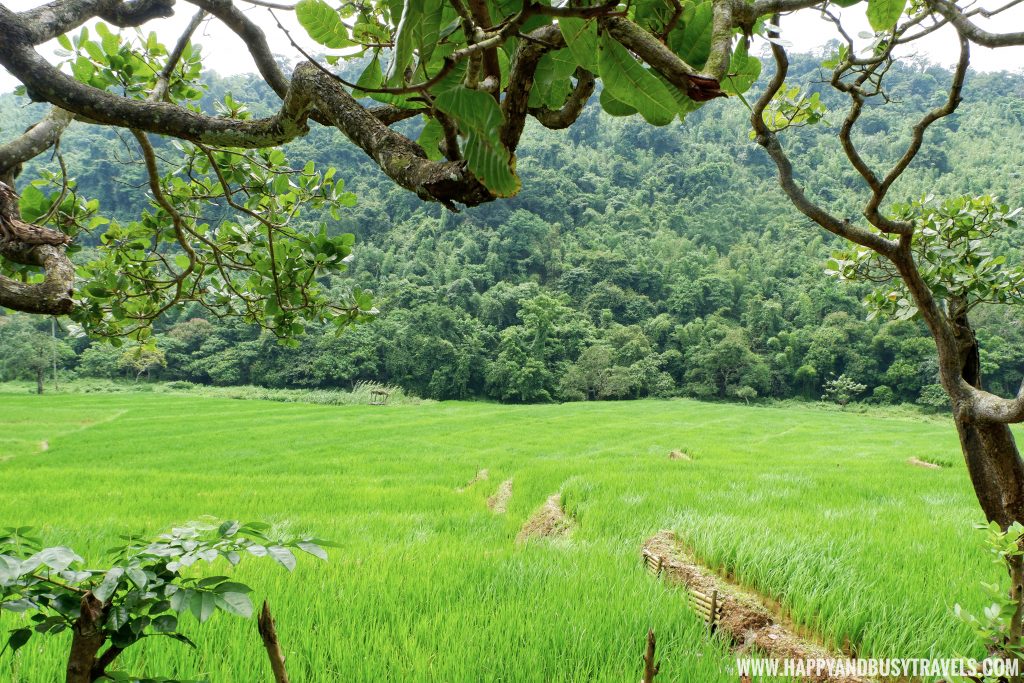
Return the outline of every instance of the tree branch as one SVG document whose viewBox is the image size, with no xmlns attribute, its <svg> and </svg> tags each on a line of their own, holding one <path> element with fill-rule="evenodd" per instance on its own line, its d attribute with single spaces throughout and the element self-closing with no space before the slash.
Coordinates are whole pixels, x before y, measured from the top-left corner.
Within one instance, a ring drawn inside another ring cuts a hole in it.
<svg viewBox="0 0 1024 683">
<path fill-rule="evenodd" d="M 74 303 L 72 298 L 75 275 L 75 268 L 64 252 L 64 245 L 70 240 L 65 234 L 42 227 L 24 223 L 19 215 L 17 193 L 0 181 L 0 256 L 13 263 L 43 268 L 45 280 L 34 283 L 25 283 L 0 274 L 0 306 L 25 312 L 52 315 L 67 314 L 72 308 Z"/>
<path fill-rule="evenodd" d="M 896 243 L 866 229 L 853 225 L 850 221 L 837 218 L 810 200 L 795 180 L 793 168 L 775 133 L 764 122 L 764 112 L 784 84 L 789 64 L 787 53 L 778 43 L 773 41 L 770 46 L 777 67 L 772 79 L 753 107 L 750 120 L 754 130 L 756 142 L 766 150 L 778 169 L 780 185 L 795 207 L 811 220 L 832 233 L 885 255 L 891 255 L 897 247 Z M 779 37 L 776 30 L 768 33 L 773 38 Z M 777 14 L 773 21 L 777 25 L 781 19 Z"/>
<path fill-rule="evenodd" d="M 673 85 L 683 91 L 694 101 L 705 101 L 718 97 L 724 97 L 725 93 L 721 91 L 719 82 L 716 78 L 703 75 L 679 57 L 653 35 L 635 23 L 623 17 L 607 17 L 601 20 L 601 24 L 611 37 L 636 54 Z"/>
<path fill-rule="evenodd" d="M 0 180 L 13 188 L 14 178 L 19 174 L 21 165 L 52 147 L 59 139 L 73 119 L 73 115 L 69 112 L 56 107 L 51 107 L 44 117 L 19 137 L 0 146 Z"/>
<path fill-rule="evenodd" d="M 1002 33 L 992 33 L 982 29 L 968 19 L 964 12 L 953 3 L 946 0 L 926 0 L 926 4 L 933 10 L 945 17 L 956 29 L 959 34 L 972 42 L 982 46 L 992 48 L 1024 45 L 1024 32 Z"/>
<path fill-rule="evenodd" d="M 523 131 L 528 110 L 528 103 L 538 63 L 547 52 L 564 47 L 565 41 L 558 26 L 549 25 L 540 28 L 529 34 L 530 40 L 520 41 L 511 60 L 509 83 L 506 93 L 501 105 L 505 120 L 500 135 L 503 146 L 513 155 Z"/>
<path fill-rule="evenodd" d="M 582 113 L 587 102 L 595 90 L 595 77 L 593 73 L 578 66 L 575 74 L 578 81 L 566 101 L 560 109 L 554 110 L 543 108 L 530 108 L 529 113 L 533 116 L 544 126 L 550 129 L 563 129 L 572 125 Z"/>
<path fill-rule="evenodd" d="M 110 23 L 122 27 L 137 26 L 157 18 L 173 16 L 173 0 L 51 0 L 51 2 L 16 15 L 0 5 L 0 21 L 6 23 L 14 19 L 25 31 L 24 37 L 34 45 L 43 43 L 76 28 L 94 17 L 99 17 Z"/>
</svg>

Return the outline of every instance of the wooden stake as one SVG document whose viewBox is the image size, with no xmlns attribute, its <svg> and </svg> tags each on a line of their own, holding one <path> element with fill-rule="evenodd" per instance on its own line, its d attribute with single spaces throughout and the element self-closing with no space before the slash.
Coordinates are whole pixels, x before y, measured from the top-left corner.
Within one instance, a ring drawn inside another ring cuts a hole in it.
<svg viewBox="0 0 1024 683">
<path fill-rule="evenodd" d="M 714 634 L 716 627 L 716 615 L 718 600 L 718 592 L 716 588 L 712 593 L 711 600 L 709 622 L 709 633 Z"/>
<path fill-rule="evenodd" d="M 659 673 L 660 663 L 655 664 L 655 653 L 656 641 L 654 631 L 649 629 L 647 636 L 647 641 L 646 650 L 643 658 L 644 664 L 644 671 L 641 683 L 653 683 L 655 676 Z"/>
<path fill-rule="evenodd" d="M 274 676 L 275 683 L 290 683 L 285 667 L 285 658 L 279 642 L 274 622 L 269 609 L 268 603 L 264 600 L 261 612 L 258 618 L 258 629 L 269 658 Z"/>
</svg>

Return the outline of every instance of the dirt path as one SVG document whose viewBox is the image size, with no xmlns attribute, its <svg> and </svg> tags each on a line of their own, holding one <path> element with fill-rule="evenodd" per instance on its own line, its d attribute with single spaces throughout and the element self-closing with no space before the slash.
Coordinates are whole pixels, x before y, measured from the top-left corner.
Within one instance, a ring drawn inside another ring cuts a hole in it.
<svg viewBox="0 0 1024 683">
<path fill-rule="evenodd" d="M 471 479 L 462 487 L 456 489 L 457 492 L 462 492 L 469 489 L 478 482 L 487 480 L 489 476 L 489 473 L 487 469 L 482 469 L 477 472 L 475 476 Z"/>
<path fill-rule="evenodd" d="M 643 553 L 661 559 L 662 570 L 667 580 L 708 595 L 718 591 L 718 602 L 722 607 L 722 614 L 718 623 L 718 631 L 732 642 L 734 652 L 740 655 L 748 653 L 752 657 L 765 656 L 782 660 L 846 659 L 845 655 L 829 651 L 826 647 L 799 634 L 794 626 L 780 614 L 767 606 L 762 598 L 727 581 L 712 571 L 697 564 L 671 531 L 661 531 L 644 544 Z M 809 676 L 803 679 L 815 683 L 872 683 L 869 679 L 852 676 L 831 676 L 825 674 Z"/>
<path fill-rule="evenodd" d="M 508 502 L 512 495 L 513 479 L 507 479 L 501 483 L 497 490 L 487 501 L 487 506 L 496 514 L 501 514 L 506 513 Z"/>
</svg>

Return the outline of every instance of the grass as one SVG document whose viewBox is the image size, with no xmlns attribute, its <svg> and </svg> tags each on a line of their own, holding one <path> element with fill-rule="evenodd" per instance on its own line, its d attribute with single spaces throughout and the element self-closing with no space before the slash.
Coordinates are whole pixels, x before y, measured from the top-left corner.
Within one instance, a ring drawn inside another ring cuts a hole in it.
<svg viewBox="0 0 1024 683">
<path fill-rule="evenodd" d="M 934 419 L 849 414 L 796 407 L 744 407 L 688 401 L 654 401 L 514 407 L 464 402 L 379 407 L 310 405 L 144 393 L 30 396 L 19 392 L 0 396 L 0 525 L 36 525 L 48 544 L 68 544 L 96 563 L 121 532 L 155 533 L 201 515 L 283 524 L 340 542 L 326 565 L 308 558 L 290 575 L 271 563 L 244 563 L 236 574 L 272 602 L 293 680 L 496 681 L 625 681 L 638 679 L 643 636 L 650 625 L 658 632 L 663 681 L 735 682 L 725 645 L 708 639 L 680 596 L 643 573 L 638 552 L 644 539 L 663 528 L 674 528 L 705 563 L 780 602 L 794 620 L 813 629 L 831 644 L 853 643 L 861 656 L 944 657 L 981 654 L 980 643 L 951 613 L 954 602 L 978 612 L 983 604 L 980 581 L 997 581 L 1003 571 L 988 560 L 972 524 L 981 520 L 950 423 Z M 200 631 L 191 617 L 183 620 L 201 645 L 195 653 L 175 644 L 145 643 L 123 663 L 132 672 L 224 681 L 268 679 L 253 622 L 220 615 Z M 60 679 L 62 644 L 39 637 L 17 655 L 0 658 L 0 679 L 27 683 Z M 569 540 L 514 544 L 521 523 L 558 490 L 578 525 Z M 506 478 L 515 479 L 507 514 L 493 515 L 484 502 Z M 913 467 L 906 462 L 911 455 L 952 464 L 941 471 Z M 484 467 L 490 479 L 455 492 Z M 0 613 L 0 629 L 13 628 L 19 617 Z M 693 461 L 668 460 L 672 449 L 685 450 Z"/>
</svg>

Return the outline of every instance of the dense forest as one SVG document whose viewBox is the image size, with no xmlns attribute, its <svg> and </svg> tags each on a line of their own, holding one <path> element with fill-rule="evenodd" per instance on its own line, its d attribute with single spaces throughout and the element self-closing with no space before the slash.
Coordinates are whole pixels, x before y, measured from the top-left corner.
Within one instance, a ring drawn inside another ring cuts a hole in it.
<svg viewBox="0 0 1024 683">
<path fill-rule="evenodd" d="M 208 318 L 199 308 L 179 307 L 156 324 L 157 351 L 112 345 L 60 333 L 54 343 L 49 321 L 11 315 L 0 321 L 1 377 L 32 376 L 56 357 L 69 375 L 110 378 L 139 376 L 217 385 L 253 384 L 274 387 L 347 388 L 362 380 L 393 384 L 422 397 L 441 399 L 487 398 L 509 402 L 684 396 L 749 400 L 759 397 L 819 399 L 827 381 L 843 375 L 865 387 L 856 398 L 881 403 L 943 404 L 931 342 L 916 321 L 867 320 L 862 288 L 824 275 L 825 260 L 837 243 L 793 210 L 776 185 L 774 165 L 747 136 L 749 111 L 736 98 L 712 103 L 669 126 L 654 128 L 638 118 L 611 118 L 594 103 L 568 132 L 531 127 L 520 144 L 518 166 L 525 188 L 517 197 L 456 213 L 422 202 L 387 179 L 354 146 L 320 128 L 284 148 L 291 163 L 334 166 L 357 202 L 337 220 L 326 218 L 331 232 L 355 235 L 355 256 L 348 274 L 333 286 L 371 289 L 380 314 L 375 321 L 337 333 L 312 326 L 297 345 L 287 345 L 243 322 Z M 891 195 L 905 200 L 923 195 L 992 194 L 1014 206 L 1024 203 L 1020 178 L 1024 149 L 1005 141 L 1024 139 L 1024 75 L 974 73 L 959 113 L 934 125 L 914 165 Z M 81 195 L 97 199 L 106 215 L 128 221 L 147 207 L 143 171 L 132 143 L 96 126 L 71 126 L 60 146 Z M 861 144 L 871 158 L 892 159 L 907 142 L 908 112 L 919 112 L 943 97 L 949 73 L 938 67 L 914 61 L 899 63 L 889 76 L 890 102 L 873 106 L 862 116 Z M 800 171 L 833 204 L 857 213 L 855 172 L 840 160 L 835 135 L 839 121 L 827 120 L 789 139 Z M 1024 372 L 1024 333 L 1011 309 L 993 306 L 977 313 L 989 390 L 1012 393 Z M 259 115 L 272 109 L 274 96 L 253 77 L 210 78 L 205 105 L 210 111 L 227 96 Z M 0 96 L 0 136 L 10 137 L 35 121 L 41 108 L 13 95 Z M 812 88 L 822 80 L 818 55 L 798 58 L 790 76 Z M 56 161 L 47 155 L 25 170 L 20 190 Z M 1005 234 L 1000 245 L 1010 262 L 1019 261 L 1019 235 Z"/>
</svg>

